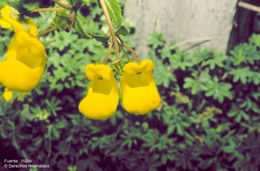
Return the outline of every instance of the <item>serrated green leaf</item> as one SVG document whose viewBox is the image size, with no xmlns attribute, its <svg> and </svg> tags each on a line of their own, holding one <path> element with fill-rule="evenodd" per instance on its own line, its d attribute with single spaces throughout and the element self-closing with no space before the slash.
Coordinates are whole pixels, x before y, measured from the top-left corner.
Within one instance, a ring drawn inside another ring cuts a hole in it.
<svg viewBox="0 0 260 171">
<path fill-rule="evenodd" d="M 105 0 L 105 3 L 109 13 L 111 19 L 116 30 L 117 30 L 121 27 L 122 23 L 122 15 L 120 6 L 118 0 Z"/>
</svg>

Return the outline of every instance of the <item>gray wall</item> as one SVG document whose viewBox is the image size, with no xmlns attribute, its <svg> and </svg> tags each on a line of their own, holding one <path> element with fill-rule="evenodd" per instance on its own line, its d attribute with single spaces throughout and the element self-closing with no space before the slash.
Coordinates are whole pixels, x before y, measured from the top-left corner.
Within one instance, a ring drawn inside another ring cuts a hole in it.
<svg viewBox="0 0 260 171">
<path fill-rule="evenodd" d="M 125 17 L 135 23 L 136 29 L 136 38 L 134 41 L 138 53 L 140 57 L 144 56 L 149 50 L 146 44 L 148 38 L 148 34 L 154 31 L 163 33 L 163 34 L 167 41 L 176 40 L 178 43 L 187 40 L 194 40 L 193 43 L 187 43 L 180 48 L 187 49 L 195 44 L 202 42 L 193 39 L 202 39 L 210 37 L 211 40 L 198 45 L 203 48 L 208 47 L 213 48 L 224 53 L 226 51 L 230 33 L 232 28 L 234 15 L 235 13 L 237 0 L 159 0 L 126 0 L 125 5 Z M 154 29 L 155 23 L 156 21 L 156 26 Z"/>
</svg>

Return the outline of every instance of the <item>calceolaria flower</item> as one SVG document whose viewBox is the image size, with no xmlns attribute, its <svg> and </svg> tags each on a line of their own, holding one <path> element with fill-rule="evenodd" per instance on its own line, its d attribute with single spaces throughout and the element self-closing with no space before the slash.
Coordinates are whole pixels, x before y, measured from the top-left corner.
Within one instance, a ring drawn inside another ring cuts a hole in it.
<svg viewBox="0 0 260 171">
<path fill-rule="evenodd" d="M 33 89 L 39 82 L 44 70 L 45 65 L 46 57 L 45 49 L 43 45 L 39 40 L 25 32 L 21 30 L 21 32 L 15 34 L 14 39 L 9 46 L 6 55 L 6 59 L 0 62 L 0 81 L 4 86 L 10 90 L 17 91 L 29 91 Z"/>
<path fill-rule="evenodd" d="M 87 117 L 91 119 L 104 119 L 110 117 L 116 110 L 118 104 L 119 98 L 119 96 L 117 82 L 114 77 L 113 71 L 112 70 L 109 66 L 102 64 L 88 64 L 85 70 L 86 76 L 91 82 L 86 97 L 80 102 L 79 107 L 79 111 L 85 115 Z"/>
<path fill-rule="evenodd" d="M 125 65 L 123 69 L 124 73 L 120 80 L 122 92 L 123 106 L 128 113 L 146 114 L 155 109 L 157 109 L 160 105 L 161 101 L 154 79 L 152 75 L 153 68 L 154 66 L 152 61 L 150 60 L 144 60 L 146 61 L 136 62 L 131 62 Z"/>
<path fill-rule="evenodd" d="M 38 83 L 44 71 L 46 60 L 46 54 L 44 46 L 35 36 L 39 33 L 36 26 L 30 18 L 27 23 L 25 23 L 18 21 L 19 17 L 18 12 L 14 9 L 9 6 L 5 6 L 5 7 L 1 9 L 1 14 L 0 25 L 5 28 L 12 28 L 15 32 L 14 37 L 12 41 L 8 47 L 6 54 L 6 59 L 0 62 L 0 83 L 10 90 L 15 91 L 29 91 L 33 89 Z"/>
</svg>

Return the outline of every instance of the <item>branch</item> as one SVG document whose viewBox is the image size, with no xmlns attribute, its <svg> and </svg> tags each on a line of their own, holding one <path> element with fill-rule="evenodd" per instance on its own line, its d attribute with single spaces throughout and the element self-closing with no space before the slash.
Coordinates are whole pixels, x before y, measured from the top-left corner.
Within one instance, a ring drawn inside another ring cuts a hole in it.
<svg viewBox="0 0 260 171">
<path fill-rule="evenodd" d="M 238 5 L 238 6 L 252 11 L 260 13 L 260 7 L 254 6 L 254 5 L 243 2 L 239 2 Z"/>
<path fill-rule="evenodd" d="M 105 58 L 103 62 L 104 65 L 107 61 L 111 52 L 112 46 L 113 46 L 113 42 L 111 38 L 110 40 L 108 50 Z"/>
<path fill-rule="evenodd" d="M 37 8 L 39 9 L 34 9 L 30 11 L 33 12 L 46 12 L 53 11 L 51 12 L 64 11 L 68 9 L 63 8 Z"/>
<path fill-rule="evenodd" d="M 51 28 L 50 28 L 39 33 L 36 37 L 38 38 L 43 35 L 53 31 L 57 29 L 57 27 L 53 27 Z"/>
<path fill-rule="evenodd" d="M 134 55 L 136 61 L 138 61 L 138 56 L 134 50 L 128 45 L 124 42 L 123 41 L 123 45 Z"/>
</svg>

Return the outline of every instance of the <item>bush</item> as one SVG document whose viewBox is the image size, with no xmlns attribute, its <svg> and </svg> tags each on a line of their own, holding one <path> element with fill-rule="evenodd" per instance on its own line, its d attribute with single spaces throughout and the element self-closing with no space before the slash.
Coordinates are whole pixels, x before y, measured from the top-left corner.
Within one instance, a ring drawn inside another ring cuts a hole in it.
<svg viewBox="0 0 260 171">
<path fill-rule="evenodd" d="M 1 96 L 0 101 L 0 135 L 1 148 L 4 152 L 0 159 L 2 164 L 5 159 L 32 159 L 34 164 L 49 164 L 52 170 L 193 170 L 257 170 L 260 166 L 260 127 L 259 123 L 260 117 L 259 99 L 260 95 L 260 35 L 253 35 L 247 43 L 240 44 L 231 51 L 229 55 L 224 55 L 213 50 L 203 50 L 197 49 L 191 54 L 180 50 L 174 41 L 167 47 L 164 39 L 160 33 L 151 33 L 148 45 L 152 48 L 147 56 L 155 63 L 154 76 L 163 102 L 159 109 L 143 116 L 127 113 L 120 104 L 115 114 L 107 120 L 90 120 L 78 112 L 78 104 L 85 94 L 89 83 L 85 76 L 84 71 L 86 64 L 93 62 L 101 62 L 106 54 L 106 45 L 96 40 L 86 40 L 75 32 L 56 31 L 40 38 L 47 50 L 47 66 L 44 75 L 36 88 L 24 97 L 22 93 L 17 93 L 11 102 L 5 102 Z M 88 1 L 82 10 L 82 14 L 89 19 L 88 29 L 103 31 L 98 29 L 106 26 L 104 20 L 101 16 L 102 12 L 96 4 Z M 3 42 L 0 47 L 1 58 L 4 58 L 4 53 L 10 41 L 11 31 L 1 30 L 0 34 Z M 43 1 L 35 3 L 21 3 L 20 6 L 33 7 L 41 6 Z M 34 19 L 40 25 L 44 17 L 50 18 L 52 13 L 43 13 L 41 18 Z M 5 88 L 1 86 L 2 93 Z M 10 156 L 11 151 L 15 152 Z"/>
</svg>

